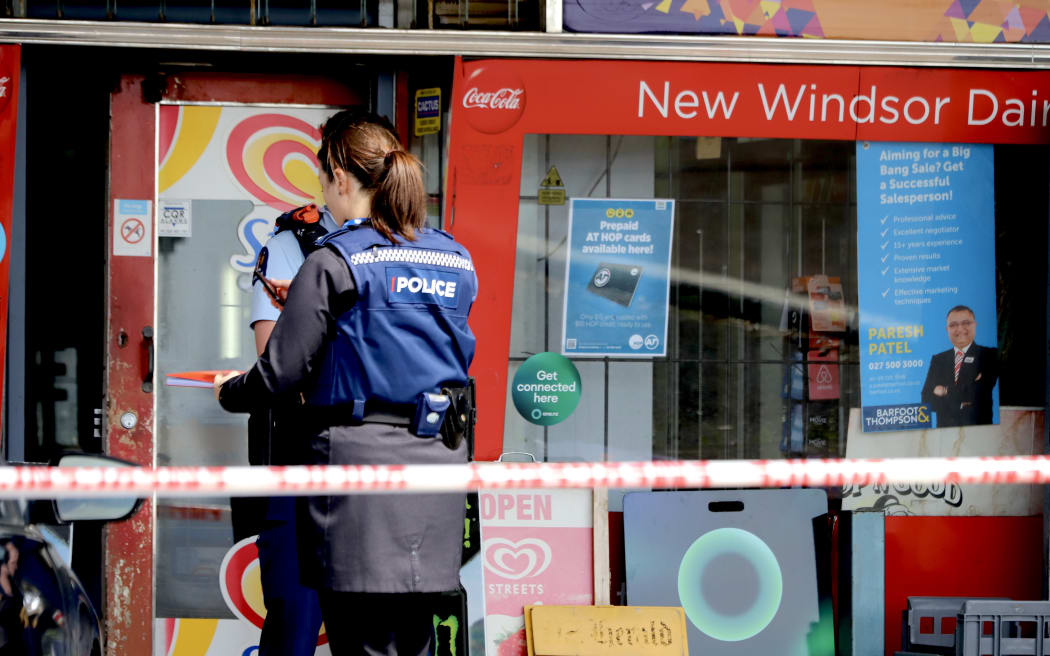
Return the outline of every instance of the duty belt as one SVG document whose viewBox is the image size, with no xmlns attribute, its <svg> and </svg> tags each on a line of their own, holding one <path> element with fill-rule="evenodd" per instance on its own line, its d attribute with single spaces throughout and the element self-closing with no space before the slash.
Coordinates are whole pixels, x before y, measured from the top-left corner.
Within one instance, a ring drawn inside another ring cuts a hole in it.
<svg viewBox="0 0 1050 656">
<path fill-rule="evenodd" d="M 313 422 L 326 425 L 359 425 L 363 423 L 379 423 L 402 426 L 408 426 L 412 421 L 415 411 L 415 404 L 403 403 L 391 403 L 380 401 L 366 401 L 361 420 L 355 418 L 355 406 L 354 402 L 332 406 L 305 406 L 302 411 Z"/>
<path fill-rule="evenodd" d="M 355 412 L 357 406 L 353 402 L 332 406 L 302 406 L 301 411 L 305 420 L 318 426 L 357 425 L 368 423 L 378 423 L 409 428 L 415 434 L 420 434 L 418 427 L 420 420 L 420 405 L 411 403 L 393 403 L 377 400 L 365 401 L 363 412 Z M 471 378 L 466 386 L 442 386 L 439 396 L 446 397 L 449 403 L 440 424 L 440 435 L 446 446 L 454 450 L 466 438 L 472 457 L 473 443 L 473 428 L 476 416 L 474 397 L 474 382 Z M 435 436 L 436 429 L 429 436 Z"/>
</svg>

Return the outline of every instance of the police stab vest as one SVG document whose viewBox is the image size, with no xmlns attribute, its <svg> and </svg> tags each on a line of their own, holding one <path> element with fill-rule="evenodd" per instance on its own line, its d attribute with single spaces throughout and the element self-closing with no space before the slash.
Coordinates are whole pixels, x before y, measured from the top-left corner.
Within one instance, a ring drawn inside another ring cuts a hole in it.
<svg viewBox="0 0 1050 656">
<path fill-rule="evenodd" d="M 360 420 L 365 402 L 414 403 L 421 392 L 437 392 L 442 384 L 463 385 L 475 351 L 475 338 L 466 321 L 476 294 L 477 280 L 469 253 L 447 233 L 427 228 L 416 231 L 416 240 L 393 243 L 366 224 L 330 233 L 319 242 L 340 254 L 347 263 L 358 294 L 357 302 L 337 320 L 336 336 L 327 345 L 314 391 L 306 398 L 310 405 L 331 406 L 353 403 L 353 414 Z"/>
</svg>

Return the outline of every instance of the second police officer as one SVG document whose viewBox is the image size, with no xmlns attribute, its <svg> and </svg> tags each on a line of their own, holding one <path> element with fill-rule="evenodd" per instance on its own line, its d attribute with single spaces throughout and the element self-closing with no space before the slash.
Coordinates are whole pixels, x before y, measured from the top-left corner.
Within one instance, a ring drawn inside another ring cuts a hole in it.
<svg viewBox="0 0 1050 656">
<path fill-rule="evenodd" d="M 302 398 L 294 433 L 282 432 L 279 438 L 306 444 L 303 464 L 458 464 L 466 461 L 472 408 L 468 407 L 467 374 L 476 341 L 466 322 L 478 288 L 470 253 L 445 233 L 425 227 L 427 201 L 419 160 L 403 150 L 384 119 L 341 111 L 323 125 L 319 176 L 325 201 L 335 221 L 345 226 L 321 240 L 322 247 L 308 257 L 288 290 L 287 302 L 258 361 L 246 374 L 216 379 L 216 394 L 227 411 L 249 411 L 291 393 Z M 427 655 L 433 635 L 432 611 L 438 593 L 457 589 L 461 559 L 464 494 L 367 495 L 309 497 L 299 513 L 301 576 L 318 591 L 332 654 Z"/>
<path fill-rule="evenodd" d="M 296 497 L 284 497 L 237 499 L 234 503 L 235 540 L 256 533 L 265 615 L 259 642 L 259 656 L 314 656 L 322 620 L 316 591 L 299 581 L 296 533 Z M 295 275 L 309 253 L 316 249 L 316 240 L 339 227 L 326 208 L 319 210 L 312 205 L 282 214 L 277 220 L 275 231 L 260 253 L 256 266 L 249 323 L 254 332 L 257 354 L 261 355 L 279 314 L 277 293 L 270 280 L 289 280 Z M 277 400 L 272 407 L 254 409 L 249 418 L 249 460 L 252 465 L 289 465 L 298 462 L 295 440 L 280 438 L 279 431 L 292 429 L 286 424 L 295 420 L 294 413 L 286 408 L 290 400 Z"/>
</svg>

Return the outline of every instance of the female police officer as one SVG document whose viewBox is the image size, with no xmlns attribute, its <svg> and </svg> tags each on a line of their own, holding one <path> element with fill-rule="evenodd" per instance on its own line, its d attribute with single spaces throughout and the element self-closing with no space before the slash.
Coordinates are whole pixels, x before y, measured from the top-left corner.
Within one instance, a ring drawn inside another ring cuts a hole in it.
<svg viewBox="0 0 1050 656">
<path fill-rule="evenodd" d="M 424 227 L 426 199 L 419 162 L 404 150 L 376 116 L 367 121 L 341 111 L 323 125 L 319 175 L 327 207 L 344 227 L 322 239 L 323 247 L 310 255 L 292 282 L 283 311 L 257 363 L 245 374 L 215 380 L 218 400 L 228 411 L 247 411 L 289 391 L 302 394 L 299 434 L 282 436 L 309 442 L 308 464 L 410 464 L 466 462 L 466 443 L 456 443 L 442 425 L 449 398 L 465 381 L 476 343 L 466 321 L 476 294 L 477 281 L 469 253 L 446 233 Z M 426 654 L 433 630 L 429 594 L 457 588 L 464 509 L 463 494 L 314 496 L 300 506 L 300 574 L 319 591 L 322 613 L 333 654 Z"/>
</svg>

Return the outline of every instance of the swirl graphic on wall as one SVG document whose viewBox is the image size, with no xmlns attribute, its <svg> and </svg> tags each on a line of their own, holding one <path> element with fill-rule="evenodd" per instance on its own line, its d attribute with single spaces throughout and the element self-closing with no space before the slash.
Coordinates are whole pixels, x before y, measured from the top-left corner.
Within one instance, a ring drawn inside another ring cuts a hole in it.
<svg viewBox="0 0 1050 656">
<path fill-rule="evenodd" d="M 316 156 L 321 136 L 317 128 L 298 118 L 282 114 L 267 113 L 253 116 L 240 122 L 231 130 L 226 146 L 227 163 L 232 174 L 240 186 L 258 201 L 282 212 L 310 203 L 322 203 L 320 184 L 317 179 L 318 161 Z"/>
<path fill-rule="evenodd" d="M 221 593 L 229 609 L 240 619 L 261 629 L 266 612 L 266 608 L 263 601 L 261 575 L 255 535 L 240 541 L 227 552 L 220 567 L 219 582 Z M 329 641 L 323 625 L 317 643 L 321 646 Z"/>
<path fill-rule="evenodd" d="M 166 656 L 206 656 L 217 631 L 219 620 L 211 618 L 164 618 L 163 623 L 164 640 L 165 648 L 163 652 Z"/>
<path fill-rule="evenodd" d="M 193 106 L 161 105 L 159 109 L 158 132 L 158 158 L 159 166 L 157 182 L 159 192 L 163 193 L 185 175 L 200 158 L 214 134 L 221 112 L 222 107 L 206 106 Z"/>
</svg>

